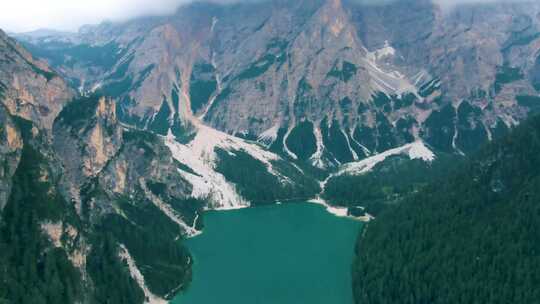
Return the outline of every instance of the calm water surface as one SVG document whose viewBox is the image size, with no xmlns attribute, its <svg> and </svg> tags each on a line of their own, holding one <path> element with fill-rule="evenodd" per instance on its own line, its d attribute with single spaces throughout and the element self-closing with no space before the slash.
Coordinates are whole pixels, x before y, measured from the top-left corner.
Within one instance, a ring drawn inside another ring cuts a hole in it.
<svg viewBox="0 0 540 304">
<path fill-rule="evenodd" d="M 203 234 L 187 241 L 188 246 L 194 258 L 193 281 L 187 291 L 173 300 L 173 304 L 317 304 L 353 304 L 350 269 L 353 257 L 355 241 L 361 226 L 360 222 L 345 218 L 339 218 L 326 212 L 322 206 L 306 203 L 298 203 L 228 211 L 215 211 L 205 214 L 205 228 Z"/>
</svg>

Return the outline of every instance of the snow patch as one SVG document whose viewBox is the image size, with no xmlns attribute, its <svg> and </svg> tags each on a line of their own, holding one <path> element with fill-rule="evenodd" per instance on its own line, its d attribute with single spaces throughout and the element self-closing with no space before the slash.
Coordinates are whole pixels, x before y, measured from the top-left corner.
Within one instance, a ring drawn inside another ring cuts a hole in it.
<svg viewBox="0 0 540 304">
<path fill-rule="evenodd" d="M 342 165 L 340 170 L 334 174 L 330 174 L 325 180 L 319 182 L 320 186 L 322 190 L 317 197 L 309 201 L 310 202 L 324 206 L 328 212 L 340 217 L 349 217 L 361 221 L 368 222 L 374 219 L 374 217 L 366 212 L 363 216 L 356 217 L 348 214 L 348 208 L 333 206 L 327 203 L 322 197 L 328 181 L 333 177 L 345 174 L 357 175 L 364 174 L 370 171 L 378 164 L 382 162 L 388 157 L 398 155 L 406 155 L 412 160 L 417 159 L 421 159 L 427 162 L 431 162 L 436 159 L 434 153 L 426 147 L 422 141 L 418 140 L 418 141 L 393 149 L 384 152 L 357 162 L 354 162 Z"/>
<path fill-rule="evenodd" d="M 397 70 L 390 70 L 386 71 L 379 66 L 378 62 L 382 59 L 396 55 L 396 50 L 386 40 L 384 46 L 380 49 L 370 52 L 366 49 L 367 56 L 363 60 L 369 73 L 372 78 L 372 95 L 378 92 L 382 92 L 388 95 L 394 94 L 400 96 L 406 93 L 412 93 L 416 95 L 418 99 L 422 100 L 423 99 L 418 93 L 417 86 L 414 84 L 418 81 L 418 77 L 414 83 L 411 83 L 407 77 Z"/>
<path fill-rule="evenodd" d="M 359 159 L 358 155 L 352 147 L 350 142 L 348 134 L 342 129 L 341 128 L 341 132 L 345 138 L 347 143 L 348 148 L 352 155 L 353 156 L 353 160 L 357 161 Z"/>
<path fill-rule="evenodd" d="M 369 52 L 368 55 L 373 60 L 378 60 L 382 59 L 386 57 L 395 56 L 396 52 L 396 50 L 392 47 L 388 41 L 389 40 L 386 40 L 383 47 L 372 52 Z"/>
<path fill-rule="evenodd" d="M 459 130 L 456 123 L 455 125 L 454 123 L 454 134 L 452 140 L 452 146 L 455 151 L 459 154 L 463 156 L 465 156 L 465 153 L 461 151 L 462 150 L 457 147 L 457 140 L 459 136 Z"/>
<path fill-rule="evenodd" d="M 141 187 L 151 202 L 159 209 L 170 219 L 183 229 L 187 237 L 193 237 L 198 235 L 202 232 L 195 229 L 197 217 L 192 226 L 187 225 L 179 214 L 169 205 L 162 201 L 159 197 L 155 195 L 147 188 L 144 178 L 141 177 L 139 180 Z"/>
<path fill-rule="evenodd" d="M 200 120 L 203 121 L 219 95 L 222 91 L 223 89 L 221 76 L 219 72 L 216 60 L 216 53 L 212 51 L 211 56 L 211 64 L 215 71 L 215 77 L 217 85 L 216 91 L 211 95 L 210 99 L 204 109 L 202 113 L 199 117 Z M 211 31 L 213 35 L 215 28 L 215 27 L 219 20 L 215 17 L 213 17 Z"/>
<path fill-rule="evenodd" d="M 423 70 L 422 70 L 412 77 L 413 81 L 414 79 L 413 83 L 415 86 L 419 86 L 422 80 L 427 76 L 427 72 Z"/>
<path fill-rule="evenodd" d="M 166 144 L 170 150 L 174 158 L 180 162 L 188 166 L 195 171 L 197 175 L 179 170 L 183 177 L 192 184 L 192 196 L 201 199 L 210 199 L 210 209 L 228 210 L 249 207 L 249 202 L 245 201 L 237 192 L 234 186 L 228 183 L 222 174 L 215 172 L 213 163 L 208 160 L 206 154 L 195 155 L 192 150 L 188 146 L 180 144 L 173 139 L 167 139 Z"/>
<path fill-rule="evenodd" d="M 314 166 L 321 169 L 325 169 L 327 166 L 323 160 L 322 158 L 324 149 L 324 146 L 322 133 L 319 127 L 315 127 L 314 129 L 314 133 L 316 141 L 316 145 L 317 149 L 315 153 L 310 157 L 311 163 Z"/>
<path fill-rule="evenodd" d="M 291 127 L 290 126 L 283 138 L 283 147 L 284 151 L 293 159 L 296 160 L 299 158 L 291 151 L 290 151 L 288 147 L 286 142 L 291 133 L 294 128 L 294 126 Z"/>
<path fill-rule="evenodd" d="M 234 185 L 228 182 L 223 175 L 215 171 L 217 156 L 215 152 L 216 147 L 222 149 L 230 153 L 234 151 L 243 151 L 266 166 L 269 173 L 274 175 L 284 183 L 293 183 L 288 178 L 275 171 L 271 162 L 281 160 L 276 154 L 266 151 L 260 146 L 211 128 L 202 124 L 196 124 L 198 130 L 194 139 L 187 144 L 178 143 L 170 133 L 165 139 L 165 143 L 170 150 L 174 158 L 194 170 L 197 174 L 193 174 L 179 170 L 179 171 L 193 186 L 193 190 L 192 195 L 197 198 L 206 199 L 210 200 L 210 209 L 219 210 L 228 210 L 249 207 L 250 203 L 240 196 Z"/>
<path fill-rule="evenodd" d="M 361 148 L 366 156 L 370 155 L 371 153 L 371 151 L 366 147 L 355 139 L 354 136 L 354 131 L 351 131 L 350 135 L 350 139 L 360 147 L 362 147 Z"/>
<path fill-rule="evenodd" d="M 212 19 L 211 32 L 212 33 L 214 33 L 215 27 L 219 20 L 217 17 L 213 17 Z"/>
<path fill-rule="evenodd" d="M 269 129 L 261 133 L 258 138 L 257 141 L 262 144 L 268 147 L 277 139 L 279 130 L 280 128 L 280 124 L 278 123 Z"/>
<path fill-rule="evenodd" d="M 125 246 L 122 243 L 120 246 L 119 257 L 127 262 L 130 273 L 132 278 L 136 281 L 139 286 L 143 291 L 146 299 L 144 303 L 153 304 L 167 304 L 167 301 L 153 294 L 146 285 L 145 280 L 143 275 L 136 265 L 135 261 Z"/>
<path fill-rule="evenodd" d="M 95 84 L 90 90 L 91 93 L 94 93 L 95 92 L 102 87 L 102 82 L 99 82 Z"/>
<path fill-rule="evenodd" d="M 422 141 L 418 141 L 412 144 L 411 144 L 408 152 L 410 160 L 419 159 L 420 159 L 427 162 L 432 162 L 435 158 L 435 157 L 434 153 L 425 146 Z"/>
<path fill-rule="evenodd" d="M 348 174 L 357 175 L 366 173 L 370 171 L 378 164 L 382 162 L 387 158 L 391 156 L 402 155 L 407 155 L 411 160 L 420 159 L 431 163 L 435 158 L 434 153 L 428 149 L 422 141 L 418 140 L 418 141 L 396 148 L 384 152 L 357 162 L 345 164 L 336 175 Z"/>
<path fill-rule="evenodd" d="M 85 92 L 85 78 L 83 77 L 80 82 L 80 84 L 78 88 L 78 90 L 79 94 L 83 95 Z"/>
</svg>

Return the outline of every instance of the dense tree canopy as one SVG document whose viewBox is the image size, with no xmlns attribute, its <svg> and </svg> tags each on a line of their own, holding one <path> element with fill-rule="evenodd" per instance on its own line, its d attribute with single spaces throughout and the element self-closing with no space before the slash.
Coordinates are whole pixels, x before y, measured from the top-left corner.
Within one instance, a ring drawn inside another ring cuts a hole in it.
<svg viewBox="0 0 540 304">
<path fill-rule="evenodd" d="M 80 224 L 73 217 L 74 212 L 58 192 L 55 187 L 53 178 L 45 157 L 33 146 L 25 144 L 22 153 L 21 158 L 13 179 L 13 187 L 6 206 L 1 212 L 0 225 L 0 303 L 72 303 L 81 298 L 80 275 L 68 259 L 66 252 L 60 248 L 55 248 L 48 239 L 44 238 L 40 224 L 44 222 L 64 221 L 76 227 Z M 30 138 L 30 123 L 21 119 L 17 119 L 22 131 L 25 142 Z M 41 178 L 45 173 L 48 178 Z"/>
<path fill-rule="evenodd" d="M 507 136 L 484 148 L 456 174 L 441 183 L 435 183 L 405 200 L 394 208 L 388 208 L 367 228 L 360 238 L 357 247 L 357 257 L 353 269 L 355 299 L 358 303 L 537 303 L 540 296 L 540 118 L 536 117 L 516 129 Z"/>
<path fill-rule="evenodd" d="M 324 198 L 332 204 L 347 207 L 363 207 L 369 214 L 376 215 L 384 209 L 400 201 L 408 195 L 418 191 L 427 186 L 431 181 L 443 178 L 455 169 L 454 165 L 465 160 L 461 156 L 443 153 L 437 153 L 437 158 L 432 162 L 426 162 L 419 159 L 411 160 L 406 156 L 393 156 L 378 164 L 368 173 L 357 175 L 345 174 L 334 176 L 328 180 L 324 190 Z"/>
</svg>

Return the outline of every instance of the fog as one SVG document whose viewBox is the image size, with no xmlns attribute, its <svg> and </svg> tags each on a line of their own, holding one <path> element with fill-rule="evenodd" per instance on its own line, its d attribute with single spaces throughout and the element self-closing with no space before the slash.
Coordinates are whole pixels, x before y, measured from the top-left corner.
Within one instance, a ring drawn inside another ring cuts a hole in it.
<svg viewBox="0 0 540 304">
<path fill-rule="evenodd" d="M 13 32 L 21 32 L 30 31 L 43 28 L 67 31 L 75 31 L 82 25 L 99 23 L 103 21 L 121 21 L 139 16 L 148 15 L 160 15 L 173 13 L 177 7 L 192 0 L 44 0 L 2 0 L 0 12 L 0 28 Z M 223 0 L 219 2 L 230 2 L 233 0 Z"/>
<path fill-rule="evenodd" d="M 12 32 L 25 32 L 44 28 L 65 31 L 76 31 L 81 25 L 99 23 L 103 21 L 121 21 L 140 16 L 153 15 L 163 15 L 173 13 L 178 6 L 195 0 L 45 0 L 2 0 L 0 15 L 0 28 Z M 518 0 L 432 0 L 444 7 L 450 7 L 466 3 L 486 3 L 500 1 L 520 1 Z M 391 1 L 400 1 L 398 0 L 356 0 L 364 3 L 379 4 Z M 209 0 L 220 3 L 230 3 L 242 1 L 264 1 L 262 0 Z"/>
<path fill-rule="evenodd" d="M 483 4 L 495 3 L 508 2 L 506 3 L 515 2 L 534 2 L 534 0 L 433 0 L 435 3 L 440 5 L 441 7 L 450 9 L 456 6 L 466 4 L 480 4 L 485 3 Z"/>
</svg>

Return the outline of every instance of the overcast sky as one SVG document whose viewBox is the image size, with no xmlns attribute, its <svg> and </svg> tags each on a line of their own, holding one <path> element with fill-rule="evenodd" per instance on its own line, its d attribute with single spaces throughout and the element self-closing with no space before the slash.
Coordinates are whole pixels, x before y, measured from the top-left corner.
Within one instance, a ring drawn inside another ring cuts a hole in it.
<svg viewBox="0 0 540 304">
<path fill-rule="evenodd" d="M 70 31 L 76 31 L 82 24 L 95 24 L 105 20 L 120 21 L 143 15 L 159 15 L 172 13 L 177 6 L 193 0 L 1 0 L 0 9 L 0 28 L 12 32 L 21 32 L 30 31 L 42 28 Z M 489 2 L 498 0 L 433 0 L 440 2 L 448 3 L 477 2 Z M 252 1 L 254 0 L 211 0 L 219 2 Z"/>
<path fill-rule="evenodd" d="M 1 0 L 0 9 L 0 28 L 9 31 L 15 32 L 28 31 L 43 28 L 72 31 L 76 31 L 79 26 L 86 24 L 94 24 L 106 20 L 118 21 L 142 15 L 154 14 L 165 14 L 173 12 L 176 7 L 189 0 Z"/>
</svg>

